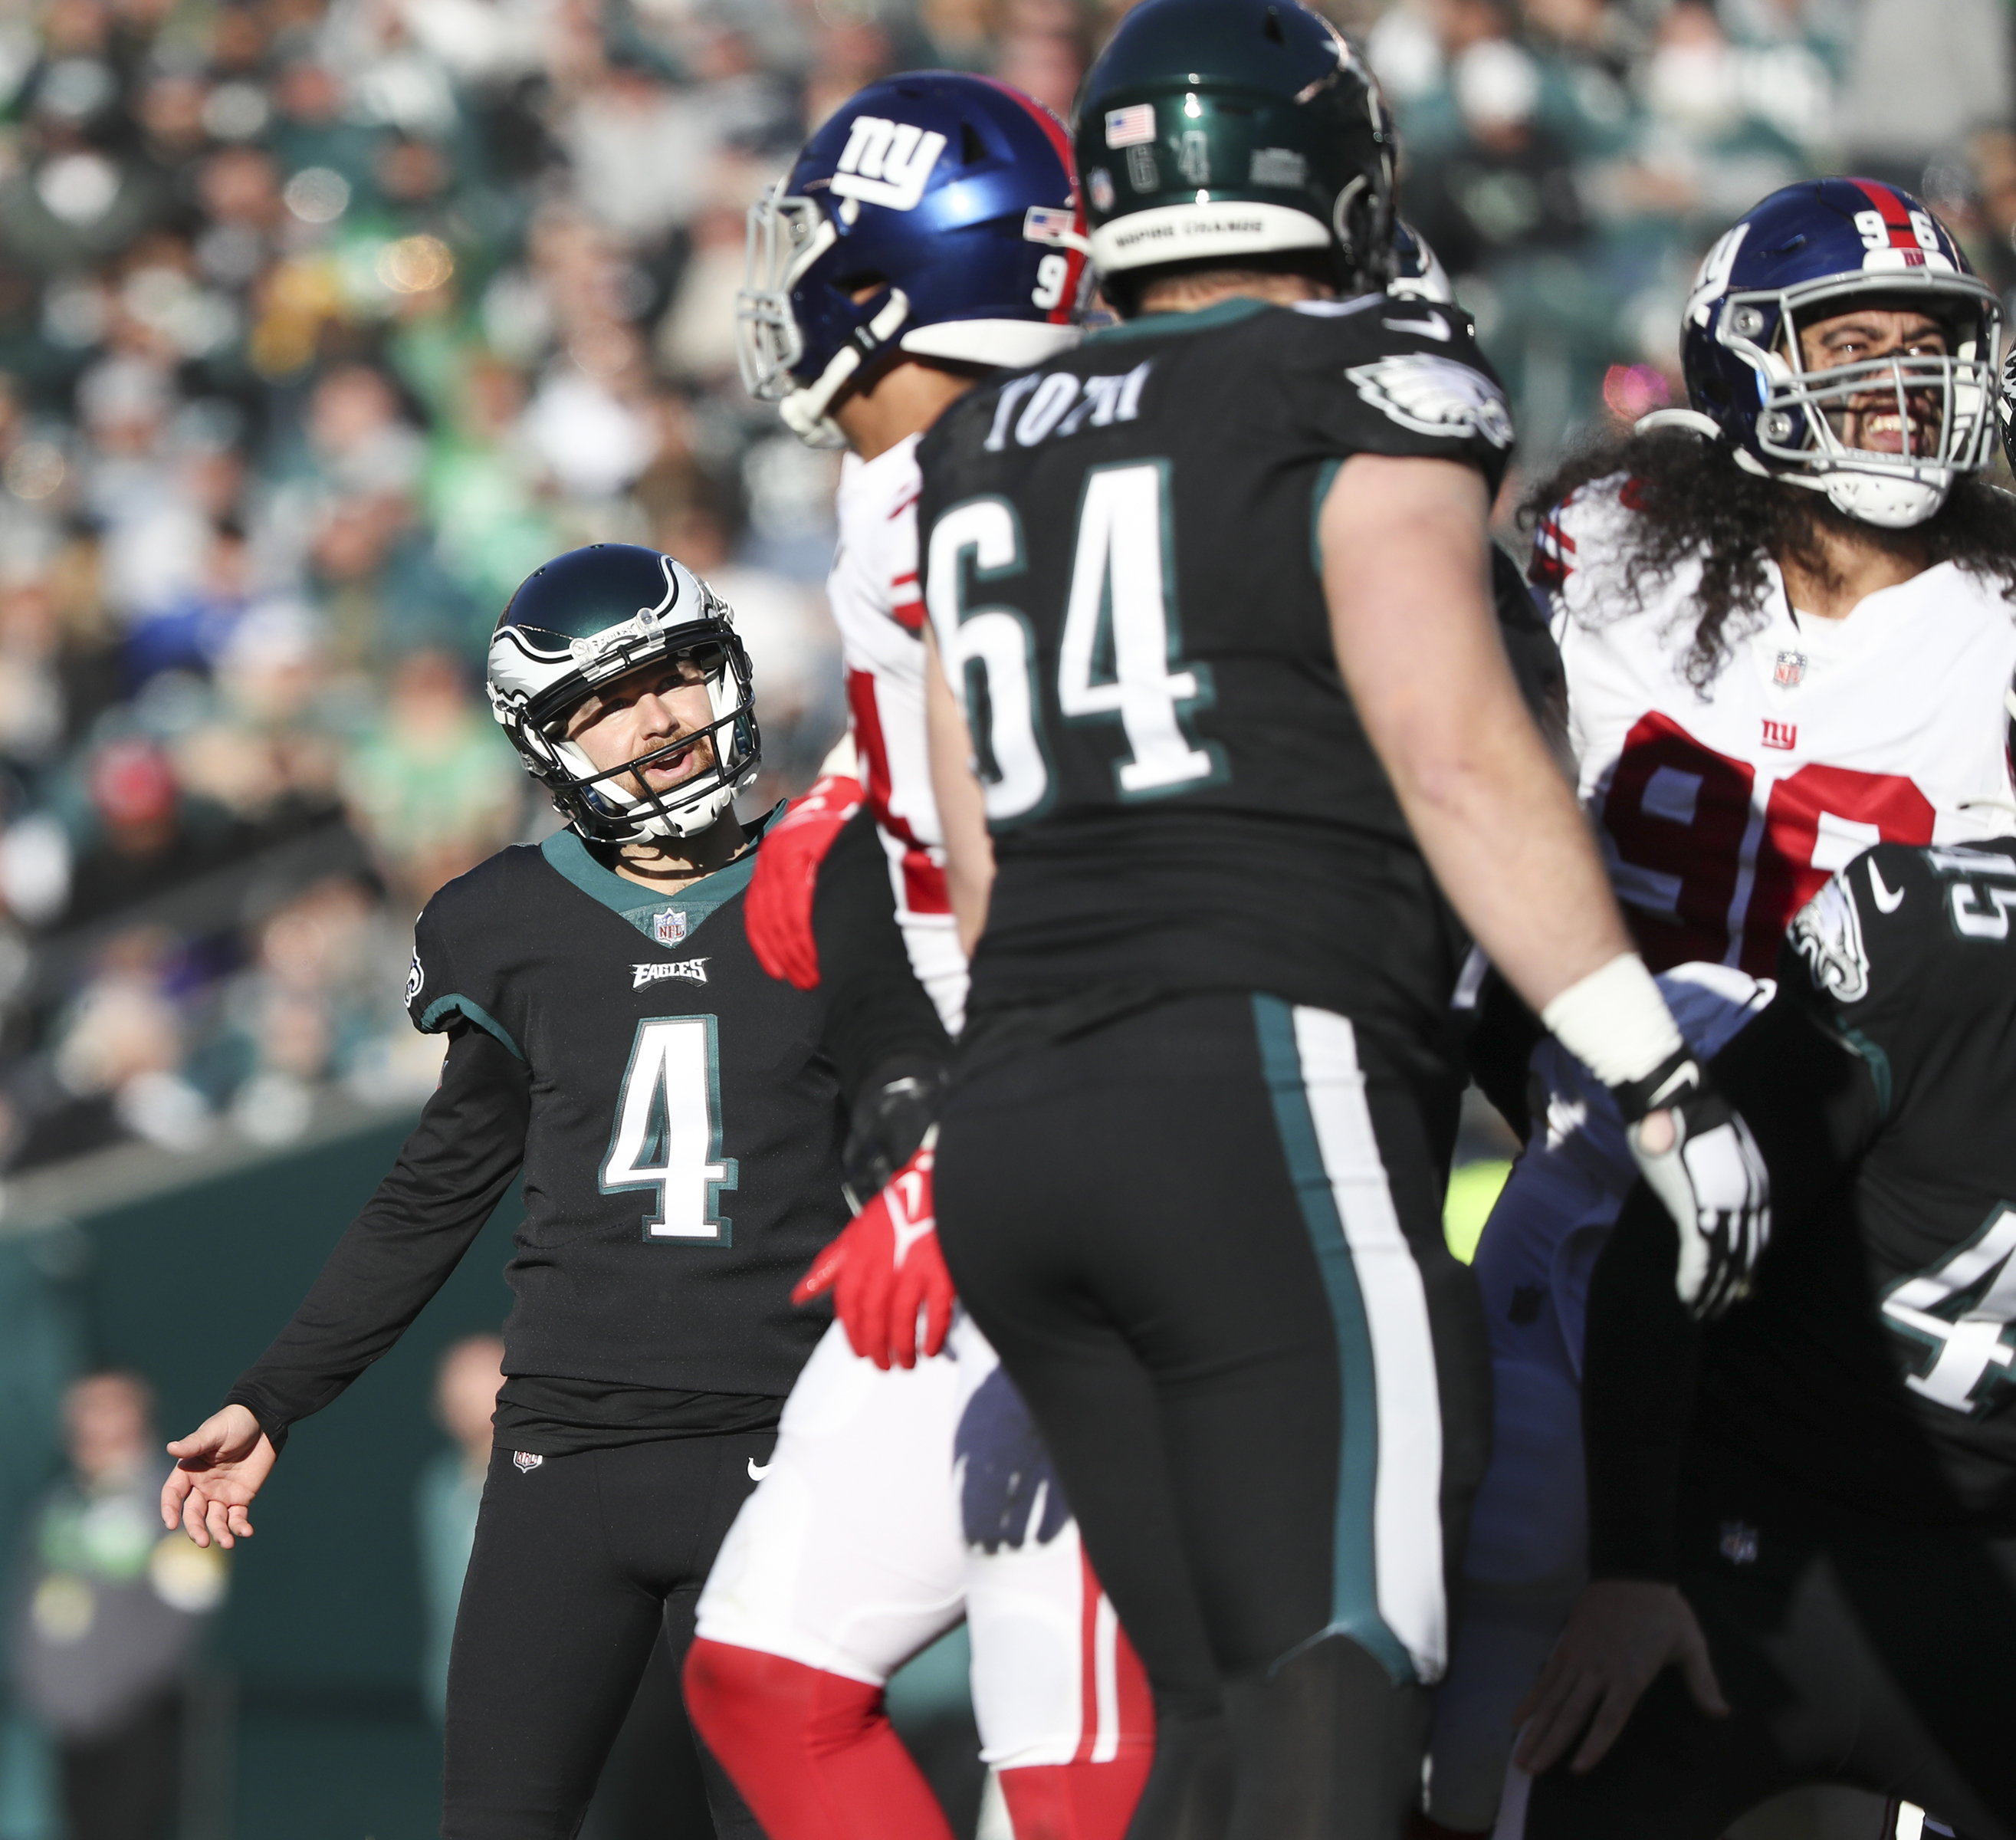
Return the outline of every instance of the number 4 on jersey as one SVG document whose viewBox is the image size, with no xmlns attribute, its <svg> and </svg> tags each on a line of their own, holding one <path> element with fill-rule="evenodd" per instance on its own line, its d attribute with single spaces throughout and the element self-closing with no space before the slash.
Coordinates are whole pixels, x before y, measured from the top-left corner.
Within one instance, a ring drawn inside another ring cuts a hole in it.
<svg viewBox="0 0 2016 1840">
<path fill-rule="evenodd" d="M 2016 1316 L 2016 1208 L 2003 1204 L 1977 1234 L 1936 1266 L 1900 1282 L 1882 1299 L 1881 1311 L 1888 1327 L 1903 1338 L 1917 1357 L 1906 1383 L 1914 1392 L 1954 1410 L 1975 1414 L 1986 1410 L 2000 1388 L 2011 1384 L 2016 1351 L 2007 1339 L 2011 1318 Z"/>
<path fill-rule="evenodd" d="M 1217 748 L 1195 744 L 1183 727 L 1183 712 L 1211 700 L 1208 672 L 1182 665 L 1172 604 L 1172 571 L 1165 462 L 1152 461 L 1091 470 L 1080 506 L 1057 667 L 1056 709 L 1068 722 L 1118 718 L 1129 751 L 1113 765 L 1118 796 L 1128 801 L 1162 796 L 1225 777 Z M 1016 512 L 1005 500 L 988 497 L 955 506 L 938 519 L 930 535 L 929 600 L 951 681 L 963 686 L 990 821 L 1003 823 L 1046 808 L 1053 788 L 1039 727 L 1042 700 L 1035 669 L 1035 636 L 1025 614 L 1008 606 L 965 606 L 965 573 L 979 586 L 1022 572 L 1027 563 Z"/>
<path fill-rule="evenodd" d="M 1179 711 L 1206 699 L 1197 671 L 1177 668 L 1168 578 L 1174 567 L 1168 537 L 1166 466 L 1152 463 L 1093 469 L 1085 479 L 1059 662 L 1058 707 L 1067 718 L 1118 715 L 1132 755 L 1115 766 L 1117 784 L 1123 798 L 1150 795 L 1217 776 L 1218 764 L 1210 751 L 1193 745 L 1181 726 Z"/>
<path fill-rule="evenodd" d="M 732 1221 L 716 1215 L 719 1190 L 738 1186 L 737 1161 L 722 1156 L 717 1018 L 710 1016 L 646 1019 L 639 1024 L 629 1064 L 618 1097 L 616 1119 L 599 1184 L 604 1193 L 641 1188 L 657 1190 L 657 1209 L 642 1222 L 645 1238 L 731 1244 Z"/>
</svg>

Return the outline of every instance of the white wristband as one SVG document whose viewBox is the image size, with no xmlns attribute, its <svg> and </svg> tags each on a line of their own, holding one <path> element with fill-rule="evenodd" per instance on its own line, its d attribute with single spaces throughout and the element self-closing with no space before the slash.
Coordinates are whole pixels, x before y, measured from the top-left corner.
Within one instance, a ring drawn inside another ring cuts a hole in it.
<svg viewBox="0 0 2016 1840">
<path fill-rule="evenodd" d="M 1607 1086 L 1643 1078 L 1685 1045 L 1656 982 L 1638 954 L 1625 952 L 1558 994 L 1542 1011 L 1542 1019 L 1550 1032 Z"/>
</svg>

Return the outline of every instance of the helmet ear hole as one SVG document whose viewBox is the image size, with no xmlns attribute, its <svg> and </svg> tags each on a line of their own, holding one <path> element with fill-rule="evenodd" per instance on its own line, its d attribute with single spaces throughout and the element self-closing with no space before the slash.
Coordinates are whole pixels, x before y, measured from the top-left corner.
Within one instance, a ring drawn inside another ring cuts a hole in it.
<svg viewBox="0 0 2016 1840">
<path fill-rule="evenodd" d="M 1263 35 L 1276 45 L 1286 45 L 1286 36 L 1281 24 L 1277 5 L 1270 5 L 1267 7 L 1262 28 Z"/>
</svg>

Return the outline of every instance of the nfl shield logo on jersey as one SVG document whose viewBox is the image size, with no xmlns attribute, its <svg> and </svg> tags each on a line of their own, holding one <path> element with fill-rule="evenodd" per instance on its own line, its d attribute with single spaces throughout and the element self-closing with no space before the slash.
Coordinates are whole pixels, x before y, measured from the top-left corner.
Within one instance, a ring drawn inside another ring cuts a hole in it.
<svg viewBox="0 0 2016 1840">
<path fill-rule="evenodd" d="M 1804 654 L 1792 650 L 1780 650 L 1777 654 L 1773 677 L 1774 685 L 1787 688 L 1797 687 L 1802 681 L 1808 660 Z"/>
<path fill-rule="evenodd" d="M 682 942 L 686 936 L 688 927 L 686 913 L 682 910 L 668 909 L 657 911 L 652 916 L 652 934 L 655 943 L 663 945 L 672 945 Z"/>
</svg>

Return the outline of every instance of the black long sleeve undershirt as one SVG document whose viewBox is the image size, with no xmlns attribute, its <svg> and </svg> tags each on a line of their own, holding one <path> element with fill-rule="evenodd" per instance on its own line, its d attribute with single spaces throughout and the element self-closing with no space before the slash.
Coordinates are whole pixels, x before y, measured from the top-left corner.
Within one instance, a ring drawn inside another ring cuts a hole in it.
<svg viewBox="0 0 2016 1840">
<path fill-rule="evenodd" d="M 1671 1580 L 1676 1574 L 1676 1516 L 1681 1464 L 1692 1422 L 1706 1336 L 1675 1292 L 1679 1245 L 1672 1219 L 1642 1182 L 1633 1186 L 1593 1276 L 1586 1323 L 1582 1400 L 1593 1577 Z M 1782 994 L 1714 1059 L 1712 1076 L 1748 1122 L 1770 1172 L 1775 1251 L 1780 1255 L 1817 1208 L 1847 1179 L 1881 1122 L 1881 1105 L 1864 1062 Z"/>
<path fill-rule="evenodd" d="M 374 1195 L 344 1233 L 291 1321 L 225 1396 L 250 1410 L 278 1449 L 293 1424 L 324 1408 L 394 1344 L 451 1274 L 510 1185 L 523 1159 L 530 1106 L 529 1070 L 523 1061 L 484 1030 L 465 1025 L 452 1032 L 441 1084 Z"/>
<path fill-rule="evenodd" d="M 823 1043 L 850 1106 L 858 1106 L 869 1082 L 893 1077 L 885 1068 L 913 1073 L 941 1071 L 951 1059 L 951 1043 L 934 1005 L 916 978 L 898 922 L 887 859 L 872 815 L 865 805 L 837 837 L 820 867 L 812 913 L 826 1008 Z"/>
</svg>

